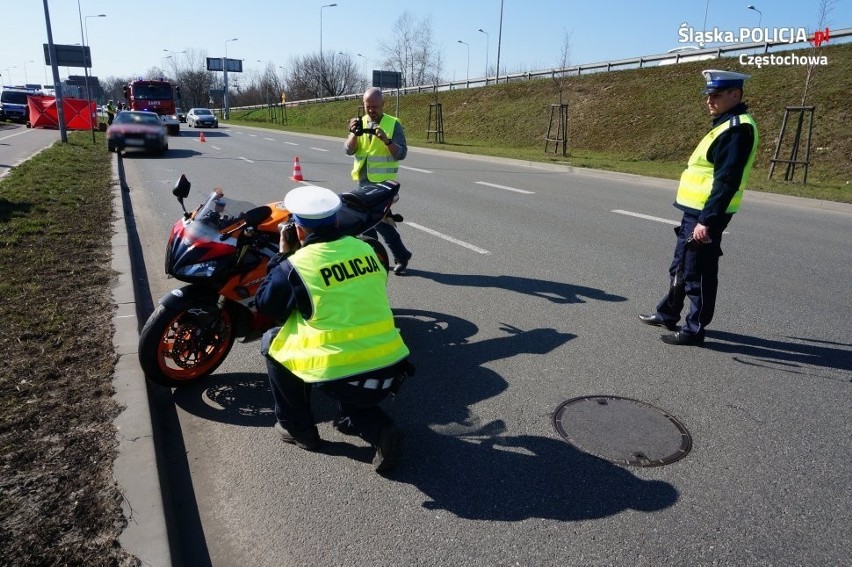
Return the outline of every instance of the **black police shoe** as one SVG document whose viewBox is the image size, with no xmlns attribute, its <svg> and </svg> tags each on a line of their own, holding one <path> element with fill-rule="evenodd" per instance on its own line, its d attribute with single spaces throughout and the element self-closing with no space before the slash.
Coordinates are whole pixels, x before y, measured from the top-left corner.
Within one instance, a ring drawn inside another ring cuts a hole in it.
<svg viewBox="0 0 852 567">
<path fill-rule="evenodd" d="M 354 426 L 350 418 L 348 417 L 338 417 L 334 419 L 333 424 L 334 429 L 345 435 L 358 435 L 358 430 Z"/>
<path fill-rule="evenodd" d="M 408 263 L 410 259 L 405 259 L 407 260 L 398 261 L 395 266 L 393 272 L 394 270 L 395 275 L 401 275 L 406 272 Z"/>
<path fill-rule="evenodd" d="M 668 330 L 673 331 L 677 331 L 677 325 L 674 323 L 664 321 L 658 314 L 654 313 L 655 314 L 642 314 L 638 315 L 639 320 L 648 325 L 655 326 L 665 326 Z"/>
<path fill-rule="evenodd" d="M 317 450 L 321 446 L 322 441 L 315 426 L 312 428 L 298 434 L 294 434 L 288 431 L 278 422 L 276 422 L 274 428 L 283 441 L 286 443 L 294 445 L 306 450 L 313 451 Z"/>
<path fill-rule="evenodd" d="M 380 433 L 378 445 L 376 449 L 376 454 L 373 461 L 373 465 L 378 473 L 386 473 L 394 469 L 401 459 L 403 440 L 403 432 L 393 425 L 382 429 Z"/>
<path fill-rule="evenodd" d="M 701 346 L 704 342 L 704 334 L 689 334 L 682 332 L 677 332 L 670 335 L 662 335 L 661 340 L 666 343 L 672 345 L 693 346 Z"/>
</svg>

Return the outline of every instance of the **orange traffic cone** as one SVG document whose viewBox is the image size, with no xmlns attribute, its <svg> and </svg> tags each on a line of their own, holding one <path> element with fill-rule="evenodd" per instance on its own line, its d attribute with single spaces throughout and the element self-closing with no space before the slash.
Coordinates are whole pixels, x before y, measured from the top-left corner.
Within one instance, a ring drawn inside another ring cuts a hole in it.
<svg viewBox="0 0 852 567">
<path fill-rule="evenodd" d="M 206 142 L 205 134 L 202 132 L 201 131 L 199 138 L 199 142 L 203 143 Z"/>
<path fill-rule="evenodd" d="M 297 155 L 294 160 L 293 173 L 291 180 L 298 181 L 304 181 L 304 178 L 302 174 L 300 162 Z"/>
</svg>

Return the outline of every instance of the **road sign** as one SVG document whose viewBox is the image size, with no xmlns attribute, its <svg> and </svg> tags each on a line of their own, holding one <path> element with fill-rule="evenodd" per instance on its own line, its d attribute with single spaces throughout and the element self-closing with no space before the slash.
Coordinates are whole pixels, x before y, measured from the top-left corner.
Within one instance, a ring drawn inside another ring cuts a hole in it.
<svg viewBox="0 0 852 567">
<path fill-rule="evenodd" d="M 91 55 L 89 46 L 60 45 L 54 44 L 56 55 L 56 65 L 68 67 L 91 67 Z M 49 46 L 48 44 L 43 44 L 45 59 L 45 65 L 51 65 Z"/>
<path fill-rule="evenodd" d="M 372 86 L 381 88 L 382 89 L 396 89 L 401 88 L 401 73 L 394 71 L 373 70 Z"/>
<path fill-rule="evenodd" d="M 215 58 L 207 57 L 207 70 L 212 71 L 223 71 L 223 58 Z M 242 65 L 242 60 L 232 59 L 228 58 L 227 61 L 227 68 L 228 72 L 243 72 Z"/>
</svg>

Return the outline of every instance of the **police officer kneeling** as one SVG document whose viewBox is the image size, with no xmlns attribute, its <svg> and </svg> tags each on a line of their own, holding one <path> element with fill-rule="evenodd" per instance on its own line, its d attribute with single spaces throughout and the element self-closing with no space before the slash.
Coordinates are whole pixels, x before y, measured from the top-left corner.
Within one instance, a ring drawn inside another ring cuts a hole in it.
<svg viewBox="0 0 852 567">
<path fill-rule="evenodd" d="M 292 190 L 285 196 L 284 205 L 291 214 L 297 235 L 291 236 L 292 228 L 282 228 L 279 246 L 282 257 L 270 263 L 269 271 L 256 296 L 258 311 L 283 324 L 266 332 L 261 343 L 261 350 L 266 358 L 276 418 L 275 429 L 284 441 L 308 450 L 316 450 L 322 445 L 311 407 L 311 388 L 316 385 L 338 402 L 339 412 L 333 426 L 343 433 L 359 435 L 377 450 L 373 465 L 379 473 L 391 470 L 399 462 L 403 434 L 379 405 L 404 376 L 414 371 L 408 360 L 409 351 L 395 326 L 386 289 L 387 273 L 370 245 L 355 237 L 341 235 L 337 228 L 336 213 L 342 204 L 340 198 L 330 190 L 313 186 L 303 186 Z"/>
</svg>

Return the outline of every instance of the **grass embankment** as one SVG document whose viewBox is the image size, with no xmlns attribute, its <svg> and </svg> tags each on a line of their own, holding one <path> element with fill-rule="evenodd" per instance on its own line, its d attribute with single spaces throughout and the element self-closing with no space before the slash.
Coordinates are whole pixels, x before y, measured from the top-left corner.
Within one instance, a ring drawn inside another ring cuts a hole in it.
<svg viewBox="0 0 852 567">
<path fill-rule="evenodd" d="M 0 350 L 4 359 L 0 371 L 0 565 L 127 565 L 139 563 L 118 547 L 117 538 L 124 525 L 120 493 L 111 473 L 116 451 L 116 436 L 111 422 L 120 410 L 111 396 L 114 361 L 110 262 L 113 213 L 110 186 L 110 159 L 102 133 L 94 145 L 89 132 L 71 133 L 68 145 L 57 144 L 12 170 L 0 183 Z"/>
<path fill-rule="evenodd" d="M 806 70 L 803 66 L 740 66 L 737 57 L 570 77 L 566 82 L 565 101 L 568 105 L 568 158 L 554 152 L 554 142 L 549 144 L 549 154 L 544 151 L 552 105 L 560 103 L 552 78 L 445 92 L 406 95 L 399 98 L 399 115 L 405 125 L 409 144 L 440 149 L 677 179 L 694 147 L 710 127 L 703 96 L 701 69 L 712 68 L 741 71 L 753 75 L 746 85 L 745 99 L 760 128 L 761 140 L 749 187 L 755 190 L 852 203 L 852 144 L 849 93 L 852 89 L 852 43 L 820 48 L 830 64 L 816 68 L 806 104 L 816 107 L 808 184 L 803 186 L 801 165 L 792 182 L 784 182 L 785 164 L 777 165 L 771 182 L 767 177 L 786 106 L 800 106 Z M 270 123 L 267 109 L 231 112 L 233 123 L 344 137 L 346 122 L 359 111 L 360 99 L 289 107 L 286 126 Z M 430 103 L 441 103 L 445 144 L 427 142 Z M 396 98 L 388 94 L 384 110 L 396 115 Z M 785 143 L 778 158 L 790 158 L 790 143 Z M 784 142 L 792 141 L 794 122 L 791 118 Z M 810 49 L 791 53 L 807 55 Z"/>
</svg>

